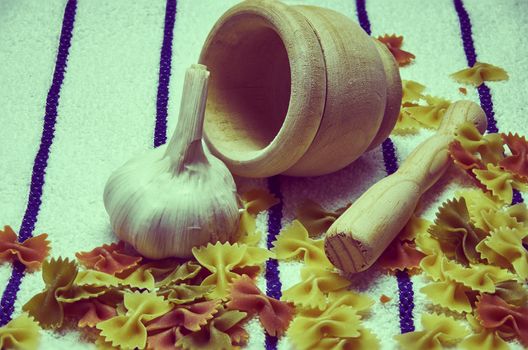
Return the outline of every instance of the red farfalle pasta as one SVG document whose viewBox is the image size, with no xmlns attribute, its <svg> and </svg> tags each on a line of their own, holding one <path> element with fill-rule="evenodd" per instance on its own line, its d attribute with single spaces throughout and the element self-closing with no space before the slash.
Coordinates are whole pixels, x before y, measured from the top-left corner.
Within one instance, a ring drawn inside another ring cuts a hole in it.
<svg viewBox="0 0 528 350">
<path fill-rule="evenodd" d="M 452 141 L 449 146 L 449 152 L 451 157 L 458 166 L 465 170 L 478 169 L 487 169 L 484 165 L 481 160 L 476 157 L 470 152 L 463 148 L 459 141 Z M 468 175 L 474 176 L 472 172 L 468 171 Z"/>
<path fill-rule="evenodd" d="M 50 248 L 48 243 L 51 243 L 45 239 L 49 236 L 45 233 L 28 239 L 22 243 L 18 242 L 18 238 L 17 235 L 10 226 L 5 226 L 4 230 L 0 230 L 0 262 L 9 261 L 14 258 L 25 265 L 28 270 L 33 271 L 39 269 L 42 263 L 49 253 Z"/>
<path fill-rule="evenodd" d="M 387 248 L 380 257 L 378 261 L 381 267 L 392 271 L 396 270 L 413 269 L 418 268 L 421 260 L 425 255 L 425 254 L 417 250 L 414 242 L 402 241 L 396 238 Z"/>
<path fill-rule="evenodd" d="M 385 45 L 393 55 L 397 62 L 400 67 L 407 65 L 416 57 L 412 53 L 405 51 L 401 49 L 403 42 L 403 36 L 398 36 L 394 34 L 390 35 L 386 34 L 386 35 L 376 38 Z"/>
<path fill-rule="evenodd" d="M 483 294 L 476 304 L 476 315 L 481 325 L 485 328 L 497 331 L 502 338 L 507 340 L 517 338 L 524 346 L 528 346 L 528 307 L 518 307 L 509 304 L 499 297 L 494 295 Z"/>
<path fill-rule="evenodd" d="M 118 315 L 115 307 L 103 303 L 97 299 L 88 299 L 86 300 L 81 300 L 72 304 L 67 304 L 65 307 L 65 313 L 74 316 L 79 319 L 78 324 L 79 327 L 95 327 L 96 324 L 100 322 L 111 318 Z"/>
<path fill-rule="evenodd" d="M 244 276 L 233 282 L 231 292 L 231 301 L 226 305 L 230 309 L 238 310 L 246 312 L 250 315 L 254 314 L 258 314 L 260 320 L 267 333 L 273 336 L 280 336 L 286 331 L 294 315 L 294 308 L 289 304 L 267 296 L 263 294 L 249 277 Z"/>
<path fill-rule="evenodd" d="M 520 136 L 517 134 L 501 134 L 502 138 L 510 150 L 512 155 L 507 157 L 499 162 L 500 166 L 516 175 L 524 182 L 528 182 L 528 142 L 524 136 Z"/>
<path fill-rule="evenodd" d="M 119 243 L 113 243 L 109 245 L 105 244 L 88 252 L 79 252 L 75 254 L 79 262 L 87 268 L 92 269 L 114 275 L 129 269 L 137 265 L 142 259 L 142 257 L 130 254 L 126 252 L 124 242 L 120 241 Z"/>
<path fill-rule="evenodd" d="M 151 334 L 174 328 L 182 327 L 190 331 L 197 331 L 204 325 L 218 312 L 219 300 L 210 300 L 187 305 L 179 306 L 166 314 L 149 322 L 147 325 L 147 332 Z"/>
<path fill-rule="evenodd" d="M 152 350 L 172 350 L 177 349 L 176 344 L 183 336 L 181 332 L 181 327 L 174 327 L 176 328 L 171 328 L 156 334 L 148 335 L 147 340 L 147 349 Z"/>
</svg>

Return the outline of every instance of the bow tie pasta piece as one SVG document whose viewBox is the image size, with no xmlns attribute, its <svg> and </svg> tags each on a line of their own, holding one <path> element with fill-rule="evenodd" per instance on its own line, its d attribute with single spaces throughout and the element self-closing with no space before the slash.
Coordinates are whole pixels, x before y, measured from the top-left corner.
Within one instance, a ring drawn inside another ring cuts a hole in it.
<svg viewBox="0 0 528 350">
<path fill-rule="evenodd" d="M 268 209 L 277 204 L 281 201 L 265 189 L 254 189 L 244 193 L 239 197 L 243 208 L 240 215 L 239 227 L 237 235 L 239 243 L 244 243 L 252 246 L 256 246 L 260 242 L 261 234 L 260 232 L 256 231 L 256 218 L 257 214 Z"/>
<path fill-rule="evenodd" d="M 156 283 L 157 287 L 172 285 L 186 281 L 190 280 L 196 276 L 201 271 L 202 267 L 193 261 L 189 261 L 177 267 L 162 280 Z"/>
<path fill-rule="evenodd" d="M 206 247 L 193 248 L 192 252 L 197 261 L 212 273 L 202 281 L 201 286 L 214 286 L 213 290 L 208 296 L 209 299 L 226 299 L 229 294 L 229 284 L 243 274 L 244 269 L 254 267 L 259 269 L 264 262 L 273 255 L 265 249 L 248 246 L 244 244 L 234 244 L 217 242 L 215 245 L 209 243 Z"/>
<path fill-rule="evenodd" d="M 0 328 L 0 349 L 7 349 L 33 350 L 38 348 L 40 338 L 39 327 L 37 323 L 31 318 L 27 314 L 23 313 L 18 317 L 12 320 L 3 327 Z"/>
<path fill-rule="evenodd" d="M 499 283 L 496 286 L 495 295 L 511 305 L 517 306 L 521 307 L 527 305 L 528 299 L 528 289 L 522 284 L 517 281 L 512 280 Z"/>
<path fill-rule="evenodd" d="M 214 286 L 207 286 L 180 284 L 176 284 L 170 286 L 160 287 L 157 294 L 164 297 L 168 301 L 174 304 L 185 304 L 190 303 L 199 299 L 202 299 L 214 289 Z"/>
<path fill-rule="evenodd" d="M 492 295 L 485 294 L 480 297 L 476 304 L 476 316 L 481 325 L 486 329 L 496 331 L 501 338 L 508 340 L 515 338 L 521 341 L 524 346 L 528 346 L 528 307 L 519 307 L 508 304 L 500 298 Z"/>
<path fill-rule="evenodd" d="M 482 213 L 485 211 L 489 211 L 494 212 L 499 210 L 504 207 L 505 204 L 501 202 L 495 197 L 490 194 L 477 189 L 468 189 L 460 191 L 456 193 L 456 199 L 464 198 L 470 216 L 470 220 L 475 223 L 475 226 L 482 229 L 485 229 L 485 225 L 484 219 Z"/>
<path fill-rule="evenodd" d="M 505 70 L 501 68 L 488 63 L 476 62 L 472 67 L 466 68 L 456 72 L 450 75 L 454 80 L 460 83 L 465 84 L 472 85 L 478 87 L 486 81 L 497 81 L 508 80 L 509 76 Z"/>
<path fill-rule="evenodd" d="M 510 150 L 511 151 L 511 155 L 500 161 L 499 165 L 510 172 L 514 174 L 521 179 L 521 182 L 528 183 L 528 143 L 524 136 L 520 136 L 517 134 L 501 134 L 502 138 Z"/>
<path fill-rule="evenodd" d="M 463 149 L 474 155 L 478 154 L 480 159 L 485 166 L 490 163 L 497 165 L 504 157 L 504 142 L 499 134 L 487 134 L 483 136 L 475 126 L 471 122 L 466 122 L 461 124 L 455 133 L 455 140 L 459 142 Z"/>
<path fill-rule="evenodd" d="M 412 270 L 413 269 L 417 269 L 421 260 L 425 255 L 421 252 L 417 250 L 415 244 L 412 242 L 405 242 L 396 238 L 384 251 L 378 260 L 379 265 L 384 269 L 391 271 L 401 270 L 402 271 L 406 269 Z"/>
<path fill-rule="evenodd" d="M 398 36 L 395 34 L 390 35 L 386 34 L 384 36 L 380 36 L 376 39 L 385 45 L 394 57 L 399 66 L 401 67 L 405 66 L 409 64 L 415 59 L 415 55 L 409 52 L 402 50 L 401 48 L 403 44 L 403 36 Z"/>
<path fill-rule="evenodd" d="M 359 328 L 360 336 L 353 338 L 330 338 L 330 337 L 321 339 L 317 345 L 317 349 L 324 350 L 343 350 L 347 349 L 370 350 L 376 350 L 380 348 L 380 344 L 378 339 L 372 332 L 365 328 Z"/>
<path fill-rule="evenodd" d="M 79 320 L 77 324 L 80 327 L 95 327 L 98 323 L 117 316 L 117 312 L 115 306 L 108 305 L 95 298 L 91 299 L 83 300 L 74 303 L 65 305 L 65 313 L 74 317 Z"/>
<path fill-rule="evenodd" d="M 231 287 L 231 300 L 227 304 L 228 308 L 245 312 L 249 315 L 257 314 L 262 325 L 268 334 L 275 336 L 279 336 L 284 333 L 293 317 L 294 313 L 294 308 L 289 304 L 267 296 L 262 293 L 250 278 L 244 276 L 234 281 Z"/>
<path fill-rule="evenodd" d="M 318 204 L 310 200 L 305 200 L 295 210 L 297 220 L 301 223 L 308 232 L 310 237 L 313 237 L 326 232 L 332 224 L 350 205 L 348 205 L 335 211 L 329 211 L 325 209 Z"/>
<path fill-rule="evenodd" d="M 284 291 L 281 300 L 290 302 L 302 308 L 310 308 L 323 310 L 326 306 L 326 294 L 344 289 L 352 284 L 349 280 L 341 276 L 337 272 L 324 268 L 312 266 L 307 266 L 301 269 L 301 282 Z"/>
<path fill-rule="evenodd" d="M 128 253 L 125 248 L 125 243 L 121 241 L 117 243 L 113 243 L 109 245 L 105 244 L 100 247 L 97 247 L 88 252 L 80 252 L 76 253 L 77 260 L 84 266 L 89 269 L 92 269 L 114 275 L 134 267 L 142 261 L 142 257 Z"/>
<path fill-rule="evenodd" d="M 402 103 L 417 102 L 424 98 L 423 92 L 424 92 L 426 87 L 418 82 L 410 80 L 402 80 L 402 88 L 403 92 L 402 97 Z"/>
<path fill-rule="evenodd" d="M 49 255 L 50 247 L 50 243 L 47 239 L 48 235 L 45 233 L 28 239 L 21 243 L 18 240 L 17 235 L 10 226 L 5 226 L 4 230 L 0 230 L 0 262 L 8 261 L 14 258 L 23 264 L 30 271 L 38 270 L 41 266 L 45 258 Z"/>
<path fill-rule="evenodd" d="M 220 300 L 210 300 L 187 305 L 177 306 L 171 311 L 147 323 L 147 331 L 149 334 L 181 327 L 194 332 L 198 331 L 203 326 L 207 324 L 210 319 L 217 313 L 220 304 Z"/>
<path fill-rule="evenodd" d="M 521 279 L 528 279 L 528 253 L 523 245 L 523 241 L 528 235 L 527 230 L 520 230 L 503 227 L 492 232 L 490 236 L 478 244 L 476 248 L 484 258 L 492 264 L 508 269 L 518 274 Z"/>
<path fill-rule="evenodd" d="M 462 196 L 460 199 L 449 200 L 443 203 L 436 214 L 436 218 L 434 223 L 429 229 L 430 235 L 439 242 L 442 251 L 448 258 L 455 259 L 466 266 L 469 263 L 476 263 L 480 261 L 480 257 L 478 253 L 475 249 L 476 245 L 487 235 L 484 231 L 474 226 L 470 219 L 465 200 Z"/>
<path fill-rule="evenodd" d="M 194 332 L 184 336 L 179 339 L 176 344 L 177 348 L 188 350 L 200 349 L 207 350 L 232 349 L 237 346 L 244 345 L 247 339 L 247 333 L 242 329 L 240 325 L 246 318 L 246 313 L 235 310 L 229 310 L 221 309 L 213 319 L 205 326 L 201 328 L 198 332 Z"/>
<path fill-rule="evenodd" d="M 423 313 L 421 319 L 423 331 L 416 331 L 394 336 L 395 340 L 399 343 L 402 349 L 415 350 L 440 350 L 446 347 L 455 345 L 468 335 L 469 333 L 465 326 L 460 322 L 450 317 L 442 315 Z"/>
<path fill-rule="evenodd" d="M 310 238 L 308 232 L 300 222 L 295 219 L 291 224 L 281 231 L 276 241 L 273 242 L 273 251 L 275 252 L 277 259 L 299 259 L 304 260 L 305 264 L 308 265 L 331 268 L 332 266 L 324 251 L 324 239 L 315 240 Z"/>
<path fill-rule="evenodd" d="M 427 103 L 426 107 L 421 105 L 406 107 L 405 111 L 414 119 L 423 125 L 428 128 L 437 129 L 439 126 L 445 112 L 449 107 L 451 103 L 450 101 L 442 98 L 427 95 L 423 97 Z"/>
<path fill-rule="evenodd" d="M 498 335 L 496 331 L 491 331 L 481 326 L 478 320 L 472 315 L 468 314 L 466 317 L 468 322 L 473 330 L 473 334 L 467 337 L 459 344 L 460 348 L 467 350 L 509 350 L 510 346 Z"/>
<path fill-rule="evenodd" d="M 114 288 L 122 286 L 126 286 L 134 288 L 153 290 L 155 286 L 154 278 L 145 266 L 141 266 L 128 275 L 119 275 L 115 276 L 94 270 L 85 270 L 79 272 L 75 280 L 75 284 L 79 286 L 92 286 L 99 287 Z"/>
<path fill-rule="evenodd" d="M 513 198 L 513 189 L 526 190 L 528 186 L 517 181 L 511 173 L 503 171 L 500 167 L 488 164 L 486 170 L 473 169 L 473 172 L 478 180 L 495 196 L 507 204 L 511 203 Z"/>
<path fill-rule="evenodd" d="M 137 293 L 125 293 L 124 298 L 124 305 L 126 309 L 126 314 L 113 317 L 105 321 L 98 323 L 96 327 L 100 330 L 103 337 L 114 346 L 119 346 L 125 349 L 144 348 L 146 344 L 147 334 L 145 323 L 165 314 L 171 310 L 172 306 L 166 301 L 152 293 Z"/>
</svg>

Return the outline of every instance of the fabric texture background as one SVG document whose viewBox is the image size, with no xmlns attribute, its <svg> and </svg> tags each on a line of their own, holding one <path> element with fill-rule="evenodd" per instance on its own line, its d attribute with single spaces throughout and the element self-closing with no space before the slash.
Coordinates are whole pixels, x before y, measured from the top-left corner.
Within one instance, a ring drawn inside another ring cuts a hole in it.
<svg viewBox="0 0 528 350">
<path fill-rule="evenodd" d="M 217 18 L 238 0 L 137 0 L 133 1 L 75 0 L 8 0 L 0 3 L 0 226 L 9 225 L 28 236 L 47 232 L 52 243 L 52 256 L 74 257 L 74 252 L 86 250 L 115 240 L 102 201 L 103 188 L 111 172 L 130 157 L 162 143 L 172 134 L 177 121 L 184 71 L 191 64 L 196 62 L 205 38 Z M 344 14 L 371 31 L 373 36 L 396 33 L 405 36 L 404 48 L 416 55 L 415 63 L 400 70 L 403 79 L 415 80 L 427 86 L 427 93 L 453 100 L 465 98 L 486 105 L 488 117 L 495 119 L 498 131 L 527 135 L 528 25 L 524 14 L 528 12 L 528 2 L 520 0 L 285 0 L 289 4 L 304 4 L 328 7 Z M 283 199 L 282 204 L 259 216 L 258 227 L 267 233 L 260 244 L 267 246 L 278 232 L 294 218 L 295 207 L 307 197 L 330 209 L 336 209 L 355 199 L 370 186 L 387 175 L 388 148 L 378 147 L 338 173 L 314 178 L 279 177 L 257 180 L 237 179 L 241 190 L 259 186 L 268 188 Z M 420 329 L 419 316 L 430 306 L 419 290 L 426 282 L 421 276 L 388 276 L 375 268 L 354 277 L 354 289 L 370 294 L 376 301 L 383 293 L 393 299 L 387 304 L 376 303 L 365 323 L 380 339 L 383 349 L 395 349 L 394 335 L 413 328 Z M 25 274 L 21 268 L 7 263 L 0 265 L 1 321 L 20 315 L 22 305 L 44 287 L 39 273 Z M 510 81 L 488 83 L 489 92 L 469 87 L 467 97 L 458 92 L 460 85 L 449 78 L 449 74 L 466 67 L 473 53 L 469 44 L 473 44 L 477 60 L 501 66 L 510 74 Z M 299 281 L 299 264 L 270 261 L 257 284 L 274 297 Z M 455 171 L 450 171 L 423 197 L 420 213 L 431 219 L 440 203 L 453 196 L 455 190 L 471 185 Z M 93 349 L 94 345 L 82 341 L 78 333 L 59 334 L 45 331 L 41 344 L 41 349 Z M 247 325 L 251 335 L 247 349 L 292 349 L 289 339 L 267 337 L 256 320 Z M 413 136 L 391 136 L 397 162 L 403 161 L 416 145 L 433 133 L 424 130 Z"/>
</svg>

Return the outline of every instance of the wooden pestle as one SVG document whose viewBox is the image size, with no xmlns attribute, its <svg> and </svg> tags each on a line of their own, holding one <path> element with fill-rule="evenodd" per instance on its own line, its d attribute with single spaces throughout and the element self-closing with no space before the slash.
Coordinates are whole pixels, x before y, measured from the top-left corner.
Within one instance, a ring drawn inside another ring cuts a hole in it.
<svg viewBox="0 0 528 350">
<path fill-rule="evenodd" d="M 422 194 L 438 180 L 450 165 L 448 146 L 454 139 L 456 129 L 464 122 L 469 121 L 473 123 L 480 132 L 484 132 L 487 126 L 486 117 L 479 105 L 469 101 L 458 101 L 450 106 L 446 111 L 437 133 L 420 144 L 407 158 L 395 173 L 386 177 L 375 184 L 358 199 L 353 204 L 347 211 L 334 222 L 327 232 L 325 239 L 325 252 L 330 261 L 338 268 L 348 273 L 355 273 L 365 270 L 373 264 L 410 219 Z"/>
</svg>

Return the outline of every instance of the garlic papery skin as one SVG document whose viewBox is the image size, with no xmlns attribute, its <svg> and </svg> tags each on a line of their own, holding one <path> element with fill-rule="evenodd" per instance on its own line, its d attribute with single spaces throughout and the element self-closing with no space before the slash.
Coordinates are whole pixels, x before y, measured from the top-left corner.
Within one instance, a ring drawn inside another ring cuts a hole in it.
<svg viewBox="0 0 528 350">
<path fill-rule="evenodd" d="M 118 237 L 132 245 L 137 251 L 148 258 L 159 259 L 169 257 L 191 257 L 193 247 L 219 241 L 223 242 L 233 239 L 238 226 L 239 212 L 235 183 L 231 174 L 225 165 L 211 154 L 202 140 L 202 133 L 209 72 L 201 65 L 194 65 L 187 69 L 179 117 L 176 130 L 168 144 L 151 150 L 136 158 L 131 159 L 111 175 L 105 187 L 104 196 L 105 207 L 110 217 L 111 226 Z"/>
</svg>

